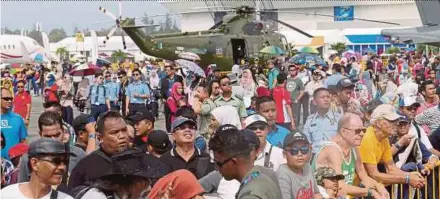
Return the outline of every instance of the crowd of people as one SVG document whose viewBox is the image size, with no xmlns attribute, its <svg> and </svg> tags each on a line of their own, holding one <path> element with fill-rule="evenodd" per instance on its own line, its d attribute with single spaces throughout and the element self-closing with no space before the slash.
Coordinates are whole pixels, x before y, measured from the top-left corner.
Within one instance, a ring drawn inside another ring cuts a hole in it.
<svg viewBox="0 0 440 199">
<path fill-rule="evenodd" d="M 307 199 L 351 197 L 356 198 L 412 198 L 417 192 L 426 198 L 439 197 L 438 175 L 431 175 L 439 164 L 440 148 L 440 115 L 439 101 L 440 58 L 406 53 L 391 57 L 387 66 L 375 55 L 366 55 L 365 60 L 347 59 L 332 55 L 326 65 L 317 65 L 289 63 L 286 58 L 273 58 L 262 64 L 258 58 L 251 63 L 246 59 L 239 65 L 234 65 L 230 74 L 222 73 L 215 64 L 206 67 L 205 75 L 196 74 L 172 63 L 161 66 L 150 62 L 132 63 L 128 60 L 112 66 L 103 66 L 102 71 L 87 77 L 70 76 L 68 64 L 43 73 L 44 67 L 29 67 L 12 75 L 9 69 L 2 69 L 1 106 L 1 172 L 2 198 L 45 198 L 49 199 L 92 198 L 208 199 L 257 199 Z M 42 94 L 44 111 L 35 122 L 31 120 L 32 90 L 35 97 Z M 29 122 L 38 123 L 38 137 L 30 143 L 28 136 Z M 163 122 L 163 131 L 157 128 L 159 122 Z M 74 109 L 82 113 L 75 116 Z"/>
</svg>

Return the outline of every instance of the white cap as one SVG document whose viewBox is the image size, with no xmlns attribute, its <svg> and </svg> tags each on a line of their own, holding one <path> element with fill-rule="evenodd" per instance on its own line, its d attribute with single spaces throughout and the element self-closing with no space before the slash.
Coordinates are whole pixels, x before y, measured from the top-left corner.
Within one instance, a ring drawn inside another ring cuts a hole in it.
<svg viewBox="0 0 440 199">
<path fill-rule="evenodd" d="M 394 121 L 400 118 L 401 116 L 397 114 L 395 109 L 392 105 L 388 104 L 382 104 L 377 107 L 376 107 L 372 113 L 371 117 L 370 122 L 373 123 L 378 120 L 382 119 L 386 119 L 390 121 Z"/>
<path fill-rule="evenodd" d="M 405 97 L 401 100 L 400 101 L 399 106 L 404 107 L 416 106 L 419 107 L 421 106 L 419 102 L 417 102 L 417 96 L 408 96 L 410 97 Z"/>
<path fill-rule="evenodd" d="M 249 116 L 244 120 L 244 128 L 246 128 L 252 124 L 256 122 L 262 122 L 266 124 L 268 124 L 266 119 L 263 116 L 256 114 Z"/>
</svg>

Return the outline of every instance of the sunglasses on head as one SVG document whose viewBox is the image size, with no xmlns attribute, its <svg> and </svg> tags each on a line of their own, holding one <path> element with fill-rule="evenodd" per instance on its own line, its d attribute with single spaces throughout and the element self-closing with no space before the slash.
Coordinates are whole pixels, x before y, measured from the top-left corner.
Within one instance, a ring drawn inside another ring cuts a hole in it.
<svg viewBox="0 0 440 199">
<path fill-rule="evenodd" d="M 68 158 L 58 157 L 53 157 L 49 158 L 48 157 L 44 158 L 42 158 L 38 159 L 44 161 L 49 162 L 57 166 L 58 166 L 62 163 L 67 166 L 69 164 L 69 160 Z"/>
<path fill-rule="evenodd" d="M 2 97 L 3 100 L 8 101 L 13 101 L 13 97 Z"/>
<path fill-rule="evenodd" d="M 310 149 L 308 146 L 304 146 L 300 147 L 293 147 L 289 150 L 287 150 L 291 155 L 295 156 L 299 154 L 300 151 L 301 153 L 301 154 L 305 155 L 309 153 Z"/>
<path fill-rule="evenodd" d="M 344 128 L 348 130 L 354 131 L 356 135 L 358 135 L 362 133 L 363 131 L 365 133 L 366 132 L 366 128 L 360 128 L 356 129 Z"/>
</svg>

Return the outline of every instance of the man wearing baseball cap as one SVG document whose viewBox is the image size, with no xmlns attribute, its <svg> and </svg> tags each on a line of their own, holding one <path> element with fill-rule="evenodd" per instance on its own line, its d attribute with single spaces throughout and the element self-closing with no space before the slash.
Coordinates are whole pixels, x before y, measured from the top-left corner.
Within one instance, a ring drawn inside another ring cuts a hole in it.
<svg viewBox="0 0 440 199">
<path fill-rule="evenodd" d="M 299 198 L 309 198 L 320 197 L 319 191 L 309 163 L 311 156 L 311 146 L 307 138 L 303 133 L 297 132 L 293 132 L 285 137 L 283 144 L 284 156 L 288 162 L 280 166 L 277 172 L 280 187 L 283 195 L 282 199 Z"/>
<path fill-rule="evenodd" d="M 412 173 L 404 172 L 396 166 L 392 158 L 391 147 L 388 137 L 393 134 L 397 127 L 397 122 L 400 117 L 393 106 L 388 104 L 381 104 L 372 112 L 370 123 L 372 124 L 367 129 L 360 146 L 358 147 L 361 157 L 361 159 L 369 176 L 376 180 L 386 184 L 408 184 L 412 187 L 416 188 L 420 188 L 424 186 L 424 178 L 418 173 Z M 387 173 L 380 173 L 377 167 L 379 162 L 383 163 L 387 169 Z"/>
<path fill-rule="evenodd" d="M 74 156 L 65 145 L 65 144 L 58 140 L 50 138 L 41 138 L 29 144 L 29 152 L 28 150 L 29 158 L 27 164 L 31 172 L 30 181 L 22 183 L 10 185 L 3 189 L 2 190 L 2 198 L 8 199 L 11 198 L 40 198 L 73 199 L 72 197 L 62 192 L 53 190 L 51 186 L 56 186 L 60 184 L 63 178 L 65 172 L 67 172 L 67 166 L 69 162 L 69 156 Z"/>
<path fill-rule="evenodd" d="M 149 135 L 154 129 L 155 117 L 152 112 L 146 109 L 142 109 L 140 110 L 139 110 L 129 117 L 130 120 L 134 122 L 134 127 L 136 131 L 133 143 L 134 141 L 134 146 L 139 148 L 146 152 L 147 148 L 147 140 Z"/>
<path fill-rule="evenodd" d="M 150 133 L 149 133 L 147 141 L 147 149 L 148 153 L 158 158 L 163 154 L 167 152 L 172 149 L 172 144 L 167 133 L 165 131 L 159 130 L 155 130 Z"/>
<path fill-rule="evenodd" d="M 318 187 L 320 193 L 323 197 L 324 198 L 337 198 L 337 194 L 339 190 L 339 186 L 338 181 L 343 180 L 345 176 L 341 174 L 337 174 L 337 173 L 333 168 L 326 166 L 317 169 L 314 174 Z"/>
<path fill-rule="evenodd" d="M 92 115 L 86 114 L 79 114 L 73 121 L 73 125 L 72 125 L 75 132 L 76 137 L 75 146 L 81 149 L 86 153 L 90 153 L 94 151 L 96 147 L 96 135 L 95 128 L 94 128 L 96 123 L 95 120 Z"/>
<path fill-rule="evenodd" d="M 259 146 L 257 150 L 256 159 L 254 163 L 256 165 L 263 166 L 267 168 L 270 168 L 276 171 L 280 165 L 286 162 L 282 155 L 282 151 L 279 147 L 274 146 L 267 141 L 267 135 L 269 131 L 268 124 L 265 118 L 260 115 L 256 114 L 247 117 L 244 121 L 244 128 L 253 131 L 259 139 Z"/>
<path fill-rule="evenodd" d="M 181 169 L 186 169 L 190 171 L 199 179 L 214 170 L 215 170 L 215 166 L 211 160 L 209 154 L 195 147 L 195 141 L 196 137 L 195 133 L 197 128 L 196 122 L 188 118 L 183 117 L 179 115 L 173 122 L 171 126 L 172 137 L 175 142 L 175 146 L 169 151 L 163 154 L 160 158 L 163 162 L 169 166 L 171 172 Z"/>
<path fill-rule="evenodd" d="M 349 112 L 357 113 L 361 115 L 361 105 L 359 101 L 355 99 L 351 98 L 352 94 L 354 91 L 355 86 L 350 79 L 346 78 L 343 78 L 338 82 L 337 87 L 336 104 L 340 113 Z"/>
</svg>

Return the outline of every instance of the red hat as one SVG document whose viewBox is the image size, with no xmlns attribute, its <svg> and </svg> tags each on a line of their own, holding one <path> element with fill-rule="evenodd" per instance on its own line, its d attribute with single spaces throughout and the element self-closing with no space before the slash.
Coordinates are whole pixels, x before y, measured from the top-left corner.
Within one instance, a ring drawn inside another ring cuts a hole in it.
<svg viewBox="0 0 440 199">
<path fill-rule="evenodd" d="M 26 144 L 24 143 L 20 143 L 10 148 L 8 153 L 10 158 L 12 159 L 16 157 L 22 156 L 24 154 L 28 152 L 29 148 L 30 147 Z"/>
</svg>

